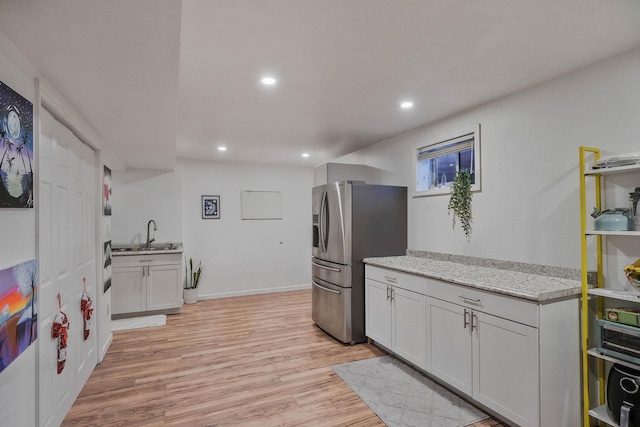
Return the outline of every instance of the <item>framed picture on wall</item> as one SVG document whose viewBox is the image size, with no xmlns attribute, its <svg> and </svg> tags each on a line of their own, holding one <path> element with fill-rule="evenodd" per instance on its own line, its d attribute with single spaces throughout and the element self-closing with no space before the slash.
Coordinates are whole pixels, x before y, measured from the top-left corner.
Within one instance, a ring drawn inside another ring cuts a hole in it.
<svg viewBox="0 0 640 427">
<path fill-rule="evenodd" d="M 0 81 L 0 146 L 2 150 L 0 160 L 0 208 L 34 208 L 33 185 L 34 170 L 35 164 L 34 160 L 33 133 L 33 104 L 5 84 Z"/>
<path fill-rule="evenodd" d="M 111 169 L 104 165 L 103 176 L 103 216 L 111 216 L 111 197 L 112 193 L 111 182 Z"/>
<path fill-rule="evenodd" d="M 220 195 L 202 195 L 202 219 L 220 219 Z"/>
<path fill-rule="evenodd" d="M 112 265 L 112 258 L 111 241 L 107 241 L 102 245 L 104 246 L 103 263 L 103 293 L 107 291 L 111 287 Z"/>
</svg>

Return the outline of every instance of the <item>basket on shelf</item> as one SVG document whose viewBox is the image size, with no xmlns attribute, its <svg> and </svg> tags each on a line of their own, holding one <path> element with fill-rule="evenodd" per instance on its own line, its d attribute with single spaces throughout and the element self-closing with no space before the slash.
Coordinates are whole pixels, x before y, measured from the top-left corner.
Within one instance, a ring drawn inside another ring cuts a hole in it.
<svg viewBox="0 0 640 427">
<path fill-rule="evenodd" d="M 623 269 L 630 284 L 638 291 L 640 291 L 640 258 L 633 263 L 627 266 Z"/>
</svg>

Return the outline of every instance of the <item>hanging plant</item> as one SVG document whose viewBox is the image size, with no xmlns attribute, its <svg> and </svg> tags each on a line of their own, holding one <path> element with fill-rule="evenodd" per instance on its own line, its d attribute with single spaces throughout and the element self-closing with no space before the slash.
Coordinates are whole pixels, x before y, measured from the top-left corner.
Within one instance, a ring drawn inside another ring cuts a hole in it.
<svg viewBox="0 0 640 427">
<path fill-rule="evenodd" d="M 468 240 L 470 240 L 472 229 L 471 225 L 472 221 L 472 213 L 471 208 L 472 194 L 471 190 L 472 182 L 472 172 L 468 169 L 464 169 L 457 172 L 456 176 L 452 184 L 450 200 L 448 206 L 448 212 L 450 215 L 453 210 L 453 227 L 455 230 L 456 220 L 457 216 Z"/>
</svg>

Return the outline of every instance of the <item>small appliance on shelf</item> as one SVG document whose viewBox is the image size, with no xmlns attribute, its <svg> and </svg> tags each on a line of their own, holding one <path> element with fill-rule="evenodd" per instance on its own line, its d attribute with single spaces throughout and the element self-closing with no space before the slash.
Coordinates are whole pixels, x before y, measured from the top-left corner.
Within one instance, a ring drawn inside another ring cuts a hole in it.
<svg viewBox="0 0 640 427">
<path fill-rule="evenodd" d="M 605 310 L 606 314 L 605 315 L 607 320 L 624 324 L 634 326 L 640 326 L 640 311 L 632 308 L 624 307 L 617 308 L 609 308 Z"/>
<path fill-rule="evenodd" d="M 608 231 L 631 231 L 635 229 L 634 221 L 631 215 L 631 209 L 627 208 L 622 208 L 618 208 L 608 209 L 601 211 L 595 207 L 591 216 L 596 219 L 594 224 L 595 230 Z"/>
<path fill-rule="evenodd" d="M 621 427 L 636 427 L 640 426 L 640 371 L 618 364 L 614 364 L 610 370 L 607 381 L 607 411 L 610 417 Z"/>
<path fill-rule="evenodd" d="M 621 154 L 606 156 L 602 157 L 595 161 L 595 167 L 598 168 L 614 167 L 631 165 L 636 164 L 640 164 L 640 152 L 635 152 L 631 153 Z"/>
</svg>

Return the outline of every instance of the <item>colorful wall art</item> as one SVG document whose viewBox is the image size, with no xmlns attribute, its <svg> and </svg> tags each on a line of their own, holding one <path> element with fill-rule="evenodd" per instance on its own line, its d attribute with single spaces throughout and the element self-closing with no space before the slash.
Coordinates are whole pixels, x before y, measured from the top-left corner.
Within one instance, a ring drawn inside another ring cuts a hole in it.
<svg viewBox="0 0 640 427">
<path fill-rule="evenodd" d="M 107 291 L 111 286 L 112 264 L 112 259 L 111 240 L 103 243 L 104 248 L 103 253 L 103 293 Z"/>
<path fill-rule="evenodd" d="M 0 373 L 37 339 L 37 291 L 36 260 L 34 259 L 0 271 Z"/>
<path fill-rule="evenodd" d="M 106 166 L 104 166 L 103 181 L 103 214 L 106 216 L 111 216 L 111 197 L 112 193 L 111 176 L 111 170 Z"/>
<path fill-rule="evenodd" d="M 0 155 L 0 208 L 34 208 L 33 190 L 34 159 L 33 154 L 33 104 L 24 98 L 5 84 L 0 81 Z"/>
</svg>

